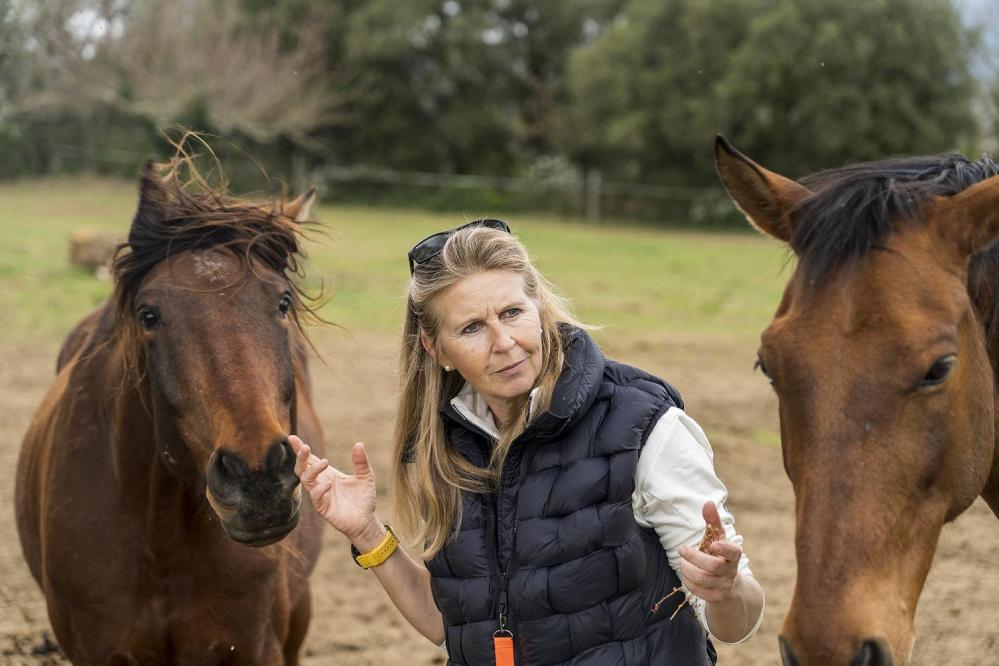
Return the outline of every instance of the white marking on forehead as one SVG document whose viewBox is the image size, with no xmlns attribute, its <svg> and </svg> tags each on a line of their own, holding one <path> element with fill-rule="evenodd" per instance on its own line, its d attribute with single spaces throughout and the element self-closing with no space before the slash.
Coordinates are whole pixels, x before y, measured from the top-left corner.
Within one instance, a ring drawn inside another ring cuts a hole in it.
<svg viewBox="0 0 999 666">
<path fill-rule="evenodd" d="M 230 271 L 230 263 L 227 256 L 217 251 L 207 251 L 194 254 L 193 259 L 194 262 L 193 267 L 196 276 L 203 278 L 212 283 L 216 283 L 225 281 L 229 279 Z"/>
</svg>

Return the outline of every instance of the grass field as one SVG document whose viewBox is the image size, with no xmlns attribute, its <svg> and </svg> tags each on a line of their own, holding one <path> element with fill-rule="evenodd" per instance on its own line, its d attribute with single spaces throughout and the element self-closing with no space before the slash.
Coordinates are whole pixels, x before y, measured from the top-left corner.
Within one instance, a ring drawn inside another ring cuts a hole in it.
<svg viewBox="0 0 999 666">
<path fill-rule="evenodd" d="M 594 225 L 544 217 L 524 216 L 508 221 L 525 242 L 542 271 L 573 301 L 582 320 L 606 327 L 602 335 L 613 337 L 649 332 L 733 335 L 756 335 L 770 317 L 786 277 L 784 249 L 749 231 L 725 233 L 676 232 L 616 223 Z M 0 312 L 4 312 L 0 341 L 59 340 L 81 316 L 109 295 L 111 286 L 70 265 L 67 258 L 71 232 L 84 228 L 104 230 L 125 237 L 137 202 L 135 183 L 104 180 L 49 180 L 0 184 Z M 423 236 L 490 212 L 470 211 L 464 216 L 409 211 L 336 206 L 332 201 L 313 212 L 323 229 L 306 245 L 308 256 L 306 284 L 315 293 L 324 284 L 330 299 L 322 315 L 358 334 L 398 331 L 408 273 L 405 255 L 410 246 Z"/>
<path fill-rule="evenodd" d="M 623 224 L 586 225 L 578 222 L 525 215 L 509 219 L 549 278 L 575 302 L 581 319 L 605 326 L 597 335 L 611 356 L 671 380 L 683 393 L 688 413 L 704 426 L 713 447 L 715 469 L 730 491 L 726 506 L 733 512 L 755 575 L 767 593 L 767 608 L 759 635 L 744 646 L 719 646 L 720 663 L 735 666 L 770 666 L 778 661 L 777 638 L 795 586 L 794 497 L 782 465 L 776 396 L 761 375 L 750 371 L 759 333 L 775 309 L 789 269 L 785 249 L 750 232 L 692 233 Z M 0 497 L 7 498 L 0 524 L 0 666 L 53 666 L 69 663 L 53 651 L 45 601 L 22 558 L 13 516 L 14 472 L 21 440 L 36 408 L 53 379 L 58 344 L 75 322 L 108 295 L 112 286 L 70 266 L 67 251 L 72 231 L 83 228 L 107 230 L 124 237 L 136 205 L 135 183 L 100 180 L 55 180 L 0 184 L 0 443 Z M 313 336 L 327 363 L 312 363 L 313 399 L 333 464 L 345 469 L 353 441 L 366 441 L 382 494 L 389 491 L 392 431 L 396 408 L 398 332 L 407 277 L 406 250 L 421 237 L 491 211 L 468 211 L 466 216 L 340 206 L 328 202 L 314 213 L 327 234 L 308 245 L 307 283 L 313 289 L 326 282 L 331 299 L 322 314 L 346 328 L 320 331 Z M 999 536 L 992 513 L 980 501 L 945 530 L 916 615 L 917 639 L 911 666 L 962 664 L 999 666 L 999 570 L 994 566 Z M 439 649 L 418 637 L 393 607 L 373 577 L 353 564 L 346 540 L 332 529 L 324 533 L 325 549 L 310 583 L 315 605 L 303 655 L 303 666 L 439 665 L 443 662 Z"/>
</svg>

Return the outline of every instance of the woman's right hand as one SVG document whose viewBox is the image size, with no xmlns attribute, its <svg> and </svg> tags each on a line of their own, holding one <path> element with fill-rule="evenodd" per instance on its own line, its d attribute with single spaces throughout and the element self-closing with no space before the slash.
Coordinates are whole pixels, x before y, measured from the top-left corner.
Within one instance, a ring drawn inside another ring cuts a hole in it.
<svg viewBox="0 0 999 666">
<path fill-rule="evenodd" d="M 310 449 L 298 436 L 290 435 L 288 440 L 296 455 L 295 473 L 299 476 L 304 490 L 308 492 L 317 511 L 325 520 L 355 543 L 374 530 L 385 531 L 375 514 L 376 504 L 376 490 L 373 472 L 369 464 L 363 442 L 355 443 L 351 453 L 355 473 L 352 477 L 330 466 L 328 460 L 319 458 L 311 453 Z"/>
</svg>

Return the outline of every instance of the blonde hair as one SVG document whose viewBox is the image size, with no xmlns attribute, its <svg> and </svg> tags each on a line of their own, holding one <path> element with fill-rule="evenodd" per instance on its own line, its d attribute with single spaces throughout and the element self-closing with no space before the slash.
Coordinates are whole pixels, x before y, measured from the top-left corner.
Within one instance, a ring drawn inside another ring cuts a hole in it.
<svg viewBox="0 0 999 666">
<path fill-rule="evenodd" d="M 436 296 L 468 275 L 493 270 L 506 270 L 523 277 L 525 293 L 537 303 L 542 332 L 542 367 L 535 385 L 537 391 L 531 413 L 538 416 L 547 410 L 564 361 L 560 323 L 583 327 L 571 314 L 567 303 L 533 265 L 522 243 L 512 234 L 484 227 L 470 227 L 450 234 L 440 255 L 417 266 L 409 285 L 400 361 L 400 394 L 395 436 L 394 467 L 395 486 L 394 518 L 402 533 L 409 537 L 423 559 L 430 559 L 446 544 L 461 516 L 462 492 L 485 493 L 494 491 L 510 444 L 527 427 L 527 395 L 507 423 L 500 424 L 500 435 L 487 468 L 476 467 L 447 441 L 440 408 L 461 390 L 465 380 L 456 372 L 445 372 L 421 343 L 421 334 L 425 334 L 439 353 L 438 331 L 440 322 L 432 305 Z"/>
</svg>

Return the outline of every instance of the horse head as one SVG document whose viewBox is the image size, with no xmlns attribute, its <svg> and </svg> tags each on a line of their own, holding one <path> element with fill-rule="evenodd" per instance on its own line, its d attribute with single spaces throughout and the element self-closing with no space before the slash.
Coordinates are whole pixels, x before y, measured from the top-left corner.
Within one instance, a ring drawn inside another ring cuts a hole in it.
<svg viewBox="0 0 999 666">
<path fill-rule="evenodd" d="M 995 450 L 994 381 L 988 342 L 995 321 L 994 286 L 972 257 L 999 236 L 999 167 L 989 161 L 971 162 L 957 155 L 891 160 L 849 167 L 796 182 L 757 165 L 718 137 L 715 164 L 728 193 L 756 229 L 789 245 L 798 261 L 772 322 L 761 335 L 758 364 L 778 395 L 784 467 L 795 492 L 797 580 L 791 606 L 780 637 L 784 664 L 868 666 L 908 662 L 914 638 L 913 616 L 944 523 L 962 513 L 983 490 L 992 468 Z"/>
<path fill-rule="evenodd" d="M 301 492 L 287 435 L 296 429 L 296 362 L 304 362 L 303 336 L 298 328 L 302 294 L 287 275 L 297 270 L 299 223 L 308 217 L 315 191 L 271 208 L 229 201 L 213 193 L 189 194 L 175 177 L 160 178 L 154 166 L 148 164 L 142 176 L 139 205 L 126 243 L 115 262 L 115 324 L 131 375 L 136 379 L 151 416 L 157 455 L 168 470 L 204 493 L 230 539 L 260 547 L 282 539 L 298 523 Z"/>
</svg>

